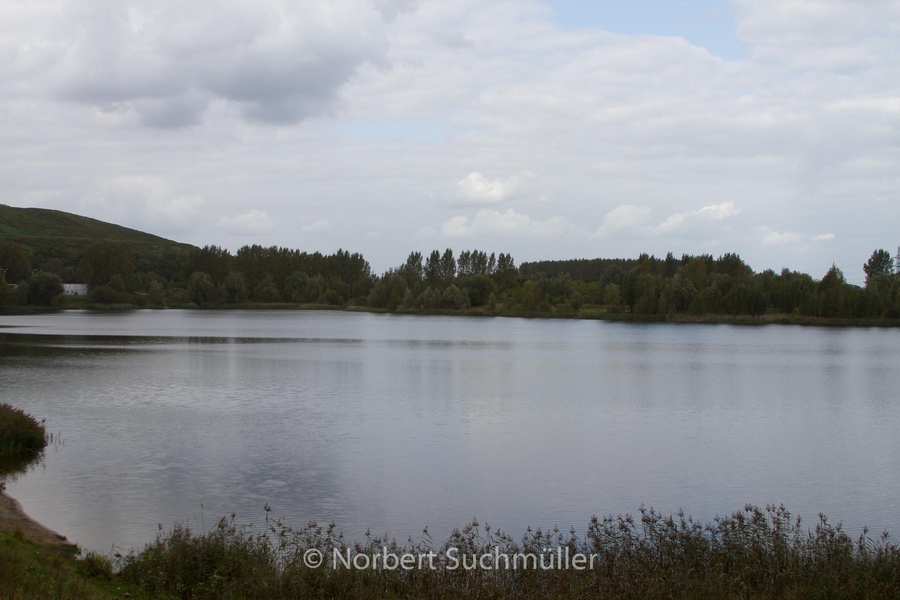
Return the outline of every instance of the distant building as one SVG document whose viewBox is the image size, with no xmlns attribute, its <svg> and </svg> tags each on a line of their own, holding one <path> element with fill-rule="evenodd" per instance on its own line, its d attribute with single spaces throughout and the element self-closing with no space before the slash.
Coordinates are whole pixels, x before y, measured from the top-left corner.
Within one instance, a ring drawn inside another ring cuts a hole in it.
<svg viewBox="0 0 900 600">
<path fill-rule="evenodd" d="M 68 296 L 87 296 L 89 291 L 89 286 L 86 284 L 81 284 L 63 283 L 64 294 Z"/>
</svg>

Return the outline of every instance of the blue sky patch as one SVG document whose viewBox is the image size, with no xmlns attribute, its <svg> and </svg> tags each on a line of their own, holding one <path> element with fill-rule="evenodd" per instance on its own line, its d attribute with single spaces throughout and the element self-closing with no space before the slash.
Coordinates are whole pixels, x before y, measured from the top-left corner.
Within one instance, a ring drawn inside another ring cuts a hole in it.
<svg viewBox="0 0 900 600">
<path fill-rule="evenodd" d="M 745 49 L 736 36 L 736 28 L 733 8 L 729 0 L 647 0 L 640 2 L 631 2 L 584 0 L 543 0 L 553 11 L 555 21 L 567 28 L 595 28 L 621 34 L 679 36 L 695 45 L 704 47 L 711 53 L 726 59 L 737 59 L 746 57 Z"/>
</svg>

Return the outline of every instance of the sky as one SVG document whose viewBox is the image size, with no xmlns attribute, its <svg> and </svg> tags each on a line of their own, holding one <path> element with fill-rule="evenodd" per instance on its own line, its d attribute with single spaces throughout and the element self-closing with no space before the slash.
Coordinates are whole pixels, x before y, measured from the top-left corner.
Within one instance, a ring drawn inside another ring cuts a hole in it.
<svg viewBox="0 0 900 600">
<path fill-rule="evenodd" d="M 340 248 L 363 252 L 377 273 L 402 263 L 411 250 L 470 249 L 512 253 L 518 262 L 551 259 L 738 252 L 757 271 L 787 267 L 821 277 L 834 262 L 854 284 L 863 282 L 862 265 L 877 247 L 894 253 L 900 241 L 900 8 L 898 0 L 657 0 L 642 2 L 499 0 L 210 0 L 141 2 L 134 0 L 7 0 L 0 4 L 0 204 L 70 211 L 198 245 L 217 244 L 233 250 L 254 243 L 332 252 Z"/>
</svg>

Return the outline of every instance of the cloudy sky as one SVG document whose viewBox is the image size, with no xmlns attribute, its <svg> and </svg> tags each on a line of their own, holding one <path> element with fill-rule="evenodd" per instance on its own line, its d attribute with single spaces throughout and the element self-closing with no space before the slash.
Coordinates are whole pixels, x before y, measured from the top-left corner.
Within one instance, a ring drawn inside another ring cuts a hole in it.
<svg viewBox="0 0 900 600">
<path fill-rule="evenodd" d="M 203 0 L 113 1 L 99 0 L 5 0 L 0 9 L 0 203 L 71 211 L 200 245 L 276 244 L 330 252 L 340 247 L 363 252 L 378 272 L 402 262 L 409 250 L 454 247 L 513 252 L 518 262 L 543 258 L 632 257 L 640 253 L 740 253 L 757 270 L 787 266 L 821 276 L 834 261 L 854 283 L 862 280 L 861 265 L 876 247 L 896 251 L 900 232 L 900 0 L 657 0 L 627 3 L 580 0 Z"/>
</svg>

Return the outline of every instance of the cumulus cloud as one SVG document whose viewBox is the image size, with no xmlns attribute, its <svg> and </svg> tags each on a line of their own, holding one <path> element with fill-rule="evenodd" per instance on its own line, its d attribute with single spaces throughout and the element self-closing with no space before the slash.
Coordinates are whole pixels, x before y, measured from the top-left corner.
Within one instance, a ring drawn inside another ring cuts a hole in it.
<svg viewBox="0 0 900 600">
<path fill-rule="evenodd" d="M 666 236 L 676 233 L 683 235 L 697 232 L 697 227 L 705 223 L 725 220 L 738 214 L 740 210 L 732 200 L 705 206 L 699 209 L 686 211 L 673 214 L 657 225 L 650 225 L 651 208 L 631 205 L 620 205 L 606 214 L 601 225 L 593 235 L 597 238 L 603 238 L 627 235 L 634 237 Z"/>
<path fill-rule="evenodd" d="M 419 4 L 419 0 L 373 0 L 374 7 L 383 15 L 386 20 L 393 21 L 399 14 L 414 12 Z"/>
<path fill-rule="evenodd" d="M 340 89 L 364 62 L 384 63 L 388 45 L 386 23 L 417 4 L 398 0 L 338 0 L 286 3 L 270 0 L 255 2 L 197 0 L 187 3 L 174 0 L 146 3 L 137 0 L 84 2 L 77 0 L 43 4 L 43 26 L 20 37 L 11 34 L 5 41 L 12 59 L 11 73 L 19 79 L 47 86 L 61 99 L 95 106 L 135 112 L 147 126 L 177 128 L 197 123 L 212 102 L 224 100 L 249 119 L 271 123 L 292 123 L 333 111 Z"/>
<path fill-rule="evenodd" d="M 315 220 L 312 224 L 301 227 L 301 233 L 314 233 L 325 232 L 330 231 L 332 227 L 330 222 L 326 220 Z"/>
<path fill-rule="evenodd" d="M 557 238 L 580 230 L 563 217 L 556 216 L 543 220 L 536 220 L 526 215 L 518 214 L 512 208 L 502 213 L 496 210 L 483 209 L 478 211 L 473 219 L 463 215 L 454 217 L 444 222 L 441 229 L 441 234 L 446 237 L 473 237 L 478 235 L 499 236 L 518 238 Z"/>
<path fill-rule="evenodd" d="M 718 204 L 705 206 L 697 210 L 688 211 L 674 214 L 658 225 L 652 228 L 653 233 L 660 235 L 664 235 L 685 227 L 693 222 L 714 221 L 719 221 L 739 214 L 740 210 L 733 201 L 727 201 Z"/>
<path fill-rule="evenodd" d="M 205 198 L 194 196 L 179 196 L 171 199 L 163 199 L 152 203 L 149 208 L 150 212 L 157 214 L 171 226 L 183 228 L 195 223 L 201 217 L 201 210 L 206 204 Z"/>
<path fill-rule="evenodd" d="M 899 31 L 900 7 L 896 2 L 876 0 L 864 2 L 856 0 L 735 0 L 739 35 L 752 46 L 752 56 L 759 60 L 779 62 L 798 69 L 844 69 L 871 66 L 894 58 L 894 45 L 890 37 Z"/>
<path fill-rule="evenodd" d="M 604 217 L 603 222 L 594 235 L 601 238 L 608 237 L 624 232 L 635 230 L 646 224 L 651 212 L 650 208 L 630 205 L 620 205 L 608 212 Z"/>
<path fill-rule="evenodd" d="M 489 179 L 480 172 L 471 172 L 464 178 L 457 183 L 457 196 L 450 203 L 454 205 L 486 206 L 500 204 L 519 195 L 524 189 L 526 181 L 535 175 L 529 171 L 524 171 L 507 179 Z"/>
<path fill-rule="evenodd" d="M 436 232 L 433 227 L 427 226 L 421 226 L 415 231 L 414 237 L 420 239 L 426 239 L 434 236 Z"/>
<path fill-rule="evenodd" d="M 233 217 L 222 217 L 218 222 L 219 227 L 235 235 L 252 235 L 268 233 L 274 229 L 274 223 L 267 213 L 256 209 L 247 212 Z"/>
<path fill-rule="evenodd" d="M 136 227 L 145 226 L 149 223 L 156 227 L 162 226 L 177 231 L 185 231 L 200 221 L 202 209 L 206 203 L 204 198 L 188 194 L 178 194 L 167 181 L 159 177 L 147 176 L 122 176 L 103 182 L 98 193 L 90 195 L 85 202 L 88 207 L 103 213 L 103 217 Z"/>
<path fill-rule="evenodd" d="M 762 227 L 760 231 L 760 243 L 763 245 L 781 245 L 794 243 L 800 240 L 801 236 L 798 234 L 790 231 L 782 232 L 766 227 Z"/>
<path fill-rule="evenodd" d="M 815 242 L 824 242 L 831 241 L 835 238 L 835 234 L 831 233 L 816 235 L 810 238 L 810 241 Z"/>
</svg>

